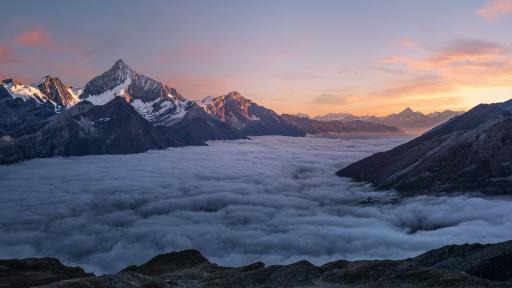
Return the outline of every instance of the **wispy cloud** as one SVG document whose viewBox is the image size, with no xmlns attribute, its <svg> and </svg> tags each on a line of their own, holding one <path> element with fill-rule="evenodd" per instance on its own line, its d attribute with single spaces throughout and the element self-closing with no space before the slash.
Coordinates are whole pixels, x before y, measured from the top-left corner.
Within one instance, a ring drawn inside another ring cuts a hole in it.
<svg viewBox="0 0 512 288">
<path fill-rule="evenodd" d="M 24 32 L 16 37 L 16 42 L 21 45 L 29 46 L 34 47 L 48 47 L 51 45 L 51 41 L 48 35 L 47 34 L 46 30 L 41 27 L 32 27 L 32 28 Z"/>
<path fill-rule="evenodd" d="M 411 97 L 414 95 L 430 95 L 449 91 L 453 89 L 453 86 L 445 79 L 439 76 L 435 75 L 427 74 L 392 82 L 388 84 L 382 89 L 372 94 L 373 96 L 384 97 L 388 98 L 391 97 Z"/>
<path fill-rule="evenodd" d="M 473 39 L 460 39 L 452 42 L 440 49 L 424 57 L 394 56 L 383 59 L 382 63 L 395 64 L 401 65 L 413 71 L 428 71 L 442 77 L 447 81 L 456 82 L 463 85 L 473 85 L 492 84 L 497 85 L 501 82 L 503 84 L 512 84 L 508 76 L 512 70 L 512 57 L 510 49 L 497 43 Z"/>
<path fill-rule="evenodd" d="M 512 15 L 512 1 L 508 0 L 489 0 L 486 4 L 477 10 L 477 14 L 482 17 L 488 20 L 493 20 L 503 16 Z"/>
<path fill-rule="evenodd" d="M 485 101 L 486 97 L 498 97 L 503 100 L 507 99 L 507 91 L 512 90 L 512 51 L 510 47 L 493 42 L 476 39 L 456 39 L 437 49 L 420 48 L 413 56 L 406 54 L 398 54 L 382 59 L 375 64 L 380 70 L 399 71 L 404 73 L 394 73 L 394 78 L 368 92 L 366 97 L 357 103 L 371 103 L 365 106 L 372 110 L 379 109 L 397 109 L 401 106 L 413 106 L 423 110 L 436 110 L 440 107 L 451 109 L 466 109 Z"/>
</svg>

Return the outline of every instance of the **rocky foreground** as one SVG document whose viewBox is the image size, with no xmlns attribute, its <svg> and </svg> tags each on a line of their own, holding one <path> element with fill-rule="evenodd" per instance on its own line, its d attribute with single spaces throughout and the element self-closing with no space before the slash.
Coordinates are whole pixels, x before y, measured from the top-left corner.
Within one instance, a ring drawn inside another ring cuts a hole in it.
<svg viewBox="0 0 512 288">
<path fill-rule="evenodd" d="M 287 265 L 278 265 L 266 266 L 260 262 L 241 267 L 222 267 L 210 262 L 196 250 L 188 250 L 158 255 L 141 266 L 130 266 L 118 273 L 110 275 L 95 276 L 78 267 L 73 268 L 64 266 L 55 258 L 40 258 L 5 260 L 0 260 L 0 288 L 42 287 L 50 288 L 85 287 L 103 288 L 118 287 L 144 287 L 148 288 L 171 287 L 512 287 L 512 240 L 501 243 L 484 245 L 478 244 L 452 245 L 433 250 L 413 258 L 401 260 L 374 260 L 352 261 L 340 260 L 328 263 L 318 267 L 306 261 L 302 261 Z"/>
</svg>

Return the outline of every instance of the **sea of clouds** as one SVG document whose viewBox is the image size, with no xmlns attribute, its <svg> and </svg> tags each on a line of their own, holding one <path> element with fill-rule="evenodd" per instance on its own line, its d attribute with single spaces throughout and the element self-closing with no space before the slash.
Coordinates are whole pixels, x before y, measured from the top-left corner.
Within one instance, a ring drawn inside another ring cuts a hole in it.
<svg viewBox="0 0 512 288">
<path fill-rule="evenodd" d="M 184 147 L 133 155 L 117 155 L 40 159 L 9 166 L 0 166 L 0 258 L 16 258 L 49 256 L 58 258 L 68 265 L 79 265 L 95 273 L 115 272 L 131 264 L 141 264 L 157 254 L 191 248 L 198 249 L 212 261 L 222 265 L 239 265 L 262 260 L 265 264 L 288 263 L 304 259 L 319 264 L 336 259 L 405 258 L 448 244 L 475 242 L 487 243 L 512 239 L 512 200 L 505 198 L 485 198 L 474 196 L 419 197 L 402 199 L 392 192 L 376 192 L 369 185 L 334 176 L 338 169 L 375 152 L 385 150 L 404 142 L 408 138 L 344 139 L 269 137 L 256 137 L 252 140 L 211 142 L 209 147 Z"/>
</svg>

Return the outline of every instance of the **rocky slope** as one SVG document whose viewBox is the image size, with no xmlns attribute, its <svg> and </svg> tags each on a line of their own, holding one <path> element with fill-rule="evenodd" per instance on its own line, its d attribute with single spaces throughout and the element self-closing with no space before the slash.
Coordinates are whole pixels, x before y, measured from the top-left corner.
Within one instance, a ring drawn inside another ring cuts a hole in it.
<svg viewBox="0 0 512 288">
<path fill-rule="evenodd" d="M 477 191 L 488 194 L 507 194 L 512 193 L 512 100 L 503 103 L 489 104 L 482 104 L 461 115 L 454 118 L 407 143 L 399 146 L 389 151 L 378 153 L 352 164 L 338 172 L 339 176 L 350 177 L 358 181 L 365 181 L 373 183 L 378 189 L 396 189 L 405 193 L 424 193 L 442 191 L 454 191 L 458 192 Z"/>
<path fill-rule="evenodd" d="M 65 111 L 25 128 L 25 135 L 16 138 L 6 137 L 0 139 L 0 163 L 6 164 L 23 160 L 42 157 L 102 154 L 122 154 L 143 152 L 150 149 L 159 149 L 171 146 L 178 146 L 188 144 L 202 144 L 202 142 L 190 143 L 185 143 L 171 131 L 165 130 L 154 126 L 141 116 L 123 98 L 116 98 L 104 105 L 95 105 L 86 101 L 80 103 Z"/>
<path fill-rule="evenodd" d="M 0 288 L 19 288 L 39 286 L 52 283 L 63 280 L 84 277 L 93 277 L 94 274 L 84 272 L 83 268 L 75 267 L 68 267 L 62 264 L 59 260 L 52 258 L 30 258 L 26 259 L 22 259 L 0 260 Z"/>
<path fill-rule="evenodd" d="M 305 131 L 297 127 L 286 122 L 283 118 L 273 111 L 257 104 L 244 97 L 239 93 L 235 91 L 222 96 L 216 97 L 209 97 L 203 100 L 202 104 L 207 112 L 213 114 L 226 123 L 234 127 L 246 135 L 252 136 L 265 135 L 305 136 Z"/>
<path fill-rule="evenodd" d="M 56 114 L 55 107 L 52 102 L 48 101 L 37 89 L 25 89 L 22 91 L 16 88 L 23 86 L 19 83 L 12 80 L 3 80 L 0 84 L 0 138 L 7 135 L 12 136 L 22 134 L 25 126 L 33 124 Z"/>
<path fill-rule="evenodd" d="M 41 82 L 35 86 L 51 101 L 57 105 L 57 109 L 61 110 L 72 106 L 79 102 L 78 95 L 75 94 L 71 87 L 62 83 L 58 77 L 45 76 Z"/>
<path fill-rule="evenodd" d="M 323 116 L 314 117 L 315 120 L 326 121 L 338 120 L 349 121 L 359 120 L 396 127 L 410 134 L 417 135 L 422 133 L 436 126 L 445 122 L 449 119 L 455 116 L 463 113 L 463 111 L 454 111 L 448 110 L 426 114 L 420 112 L 414 111 L 410 108 L 407 108 L 399 113 L 380 117 L 371 115 L 363 116 L 357 116 L 346 113 L 330 113 Z"/>
<path fill-rule="evenodd" d="M 512 241 L 485 245 L 478 244 L 452 245 L 433 250 L 413 258 L 402 260 L 370 260 L 352 261 L 340 260 L 317 266 L 303 260 L 292 264 L 267 266 L 259 262 L 240 267 L 222 267 L 210 262 L 196 250 L 188 250 L 158 255 L 146 263 L 139 266 L 129 266 L 117 274 L 98 276 L 87 275 L 79 268 L 71 268 L 63 267 L 58 260 L 46 258 L 38 259 L 4 260 L 0 262 L 0 287 L 4 288 L 40 286 L 49 288 L 86 287 L 108 288 L 121 287 L 267 287 L 433 287 L 512 287 Z"/>
<path fill-rule="evenodd" d="M 339 120 L 325 121 L 320 121 L 304 117 L 297 116 L 286 114 L 280 115 L 286 122 L 299 128 L 309 134 L 337 133 L 346 134 L 365 134 L 370 135 L 374 134 L 385 135 L 403 135 L 404 133 L 398 128 L 391 126 L 358 120 L 346 121 Z"/>
</svg>

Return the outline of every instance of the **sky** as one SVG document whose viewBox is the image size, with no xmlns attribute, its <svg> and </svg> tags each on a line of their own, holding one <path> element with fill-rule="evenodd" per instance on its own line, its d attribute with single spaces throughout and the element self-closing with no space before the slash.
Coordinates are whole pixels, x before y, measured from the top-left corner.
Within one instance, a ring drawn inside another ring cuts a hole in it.
<svg viewBox="0 0 512 288">
<path fill-rule="evenodd" d="M 383 1 L 379 0 L 347 1 L 329 0 L 307 1 L 297 0 L 253 1 L 232 0 L 158 1 L 113 0 L 65 1 L 21 1 L 3 1 L 0 22 L 0 78 L 15 78 L 27 83 L 35 82 L 49 73 L 76 87 L 84 86 L 87 81 L 107 70 L 120 57 L 135 70 L 178 89 L 187 99 L 196 100 L 210 95 L 217 96 L 236 90 L 257 103 L 268 107 L 279 113 L 305 113 L 313 116 L 333 112 L 382 115 L 400 111 L 407 107 L 424 112 L 448 109 L 466 110 L 480 103 L 507 101 L 512 95 L 512 0 L 441 0 L 421 1 L 399 0 Z"/>
</svg>

